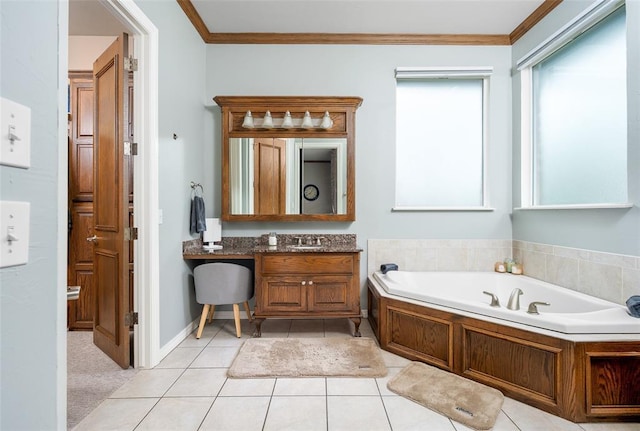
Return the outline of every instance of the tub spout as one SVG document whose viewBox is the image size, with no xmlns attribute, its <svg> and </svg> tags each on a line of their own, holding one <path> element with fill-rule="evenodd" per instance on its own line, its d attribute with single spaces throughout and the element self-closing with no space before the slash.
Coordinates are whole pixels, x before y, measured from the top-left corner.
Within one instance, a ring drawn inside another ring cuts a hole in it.
<svg viewBox="0 0 640 431">
<path fill-rule="evenodd" d="M 511 310 L 519 310 L 520 308 L 519 302 L 519 298 L 523 293 L 523 291 L 519 288 L 515 288 L 512 292 L 509 299 L 508 303 L 507 308 Z"/>
</svg>

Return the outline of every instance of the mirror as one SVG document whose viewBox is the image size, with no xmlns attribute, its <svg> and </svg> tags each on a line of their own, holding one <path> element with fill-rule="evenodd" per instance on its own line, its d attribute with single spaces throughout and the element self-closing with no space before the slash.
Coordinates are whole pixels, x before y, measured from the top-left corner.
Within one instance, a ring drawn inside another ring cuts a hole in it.
<svg viewBox="0 0 640 431">
<path fill-rule="evenodd" d="M 347 214 L 347 142 L 346 138 L 229 138 L 229 171 L 230 215 L 321 214 Z"/>
<path fill-rule="evenodd" d="M 219 96 L 214 99 L 222 109 L 222 219 L 226 221 L 355 221 L 355 136 L 355 111 L 363 100 L 359 98 L 321 97 L 263 97 Z"/>
</svg>

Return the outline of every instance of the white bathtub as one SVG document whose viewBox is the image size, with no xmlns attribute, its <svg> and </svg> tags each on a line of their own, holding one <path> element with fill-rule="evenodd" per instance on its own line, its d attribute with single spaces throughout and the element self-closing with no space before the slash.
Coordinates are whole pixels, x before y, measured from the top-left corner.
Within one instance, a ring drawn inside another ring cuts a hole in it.
<svg viewBox="0 0 640 431">
<path fill-rule="evenodd" d="M 513 322 L 566 334 L 640 334 L 640 320 L 629 315 L 626 307 L 525 276 L 491 272 L 427 272 L 391 271 L 386 274 L 375 272 L 372 276 L 387 293 L 402 297 Z M 515 288 L 519 288 L 524 292 L 520 297 L 520 310 L 506 309 L 511 293 Z M 539 315 L 527 313 L 528 306 L 532 301 L 549 302 L 550 306 L 538 305 Z M 491 292 L 499 297 L 500 307 L 490 307 L 491 297 L 482 291 Z"/>
</svg>

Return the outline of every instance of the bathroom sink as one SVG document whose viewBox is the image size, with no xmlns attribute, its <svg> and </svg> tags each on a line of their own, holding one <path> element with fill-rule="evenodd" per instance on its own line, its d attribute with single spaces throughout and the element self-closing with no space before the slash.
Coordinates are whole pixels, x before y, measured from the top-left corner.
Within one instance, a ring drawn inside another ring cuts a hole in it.
<svg viewBox="0 0 640 431">
<path fill-rule="evenodd" d="M 323 248 L 325 246 L 319 245 L 290 245 L 289 247 L 290 249 L 299 250 L 318 250 Z"/>
</svg>

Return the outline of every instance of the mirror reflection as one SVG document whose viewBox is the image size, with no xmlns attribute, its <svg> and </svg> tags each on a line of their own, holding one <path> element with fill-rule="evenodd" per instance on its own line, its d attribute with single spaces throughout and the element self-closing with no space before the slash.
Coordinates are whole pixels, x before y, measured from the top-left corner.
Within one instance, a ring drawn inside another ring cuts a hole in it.
<svg viewBox="0 0 640 431">
<path fill-rule="evenodd" d="M 243 137 L 229 139 L 229 184 L 230 214 L 235 215 L 317 214 L 347 214 L 347 138 L 311 138 Z"/>
</svg>

